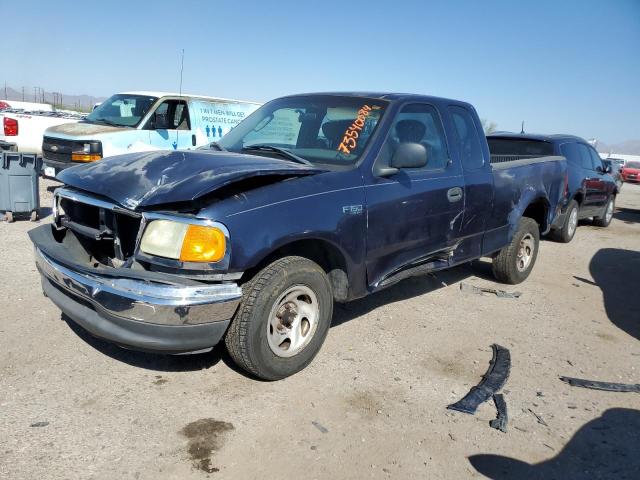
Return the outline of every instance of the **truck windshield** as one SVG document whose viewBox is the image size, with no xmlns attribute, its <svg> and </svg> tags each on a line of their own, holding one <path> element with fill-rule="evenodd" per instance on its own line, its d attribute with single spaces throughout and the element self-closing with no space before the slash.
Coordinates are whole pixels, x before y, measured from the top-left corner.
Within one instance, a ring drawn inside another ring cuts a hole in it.
<svg viewBox="0 0 640 480">
<path fill-rule="evenodd" d="M 281 98 L 265 104 L 223 137 L 217 144 L 224 149 L 233 152 L 285 157 L 288 152 L 311 163 L 329 164 L 346 166 L 356 164 L 374 132 L 389 102 L 383 100 L 352 96 L 320 95 L 311 95 Z M 284 149 L 288 151 L 278 153 L 276 149 Z M 272 149 L 263 147 L 277 147 Z"/>
<path fill-rule="evenodd" d="M 107 99 L 94 109 L 93 112 L 86 117 L 86 121 L 93 123 L 100 123 L 114 126 L 125 127 L 136 127 L 157 99 L 157 97 L 140 95 L 116 94 Z"/>
</svg>

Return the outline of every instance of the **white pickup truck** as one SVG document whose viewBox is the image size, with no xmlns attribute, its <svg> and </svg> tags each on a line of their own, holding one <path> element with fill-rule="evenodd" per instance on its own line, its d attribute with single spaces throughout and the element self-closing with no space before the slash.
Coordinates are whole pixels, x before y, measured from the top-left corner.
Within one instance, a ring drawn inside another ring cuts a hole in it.
<svg viewBox="0 0 640 480">
<path fill-rule="evenodd" d="M 42 144 L 44 132 L 47 128 L 67 123 L 77 122 L 84 118 L 82 114 L 55 111 L 48 105 L 43 105 L 51 110 L 30 110 L 15 108 L 6 108 L 0 111 L 0 151 L 7 150 L 42 155 Z"/>
</svg>

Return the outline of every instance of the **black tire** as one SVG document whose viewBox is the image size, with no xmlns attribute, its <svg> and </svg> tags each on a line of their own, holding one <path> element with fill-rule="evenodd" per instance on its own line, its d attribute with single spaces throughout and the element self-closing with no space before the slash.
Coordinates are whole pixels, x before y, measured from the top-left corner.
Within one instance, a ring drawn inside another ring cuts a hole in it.
<svg viewBox="0 0 640 480">
<path fill-rule="evenodd" d="M 5 220 L 9 223 L 13 223 L 15 220 L 13 214 L 14 213 L 10 211 L 6 211 L 8 212 L 5 212 Z"/>
<path fill-rule="evenodd" d="M 538 224 L 533 219 L 526 217 L 522 217 L 519 226 L 512 239 L 509 245 L 503 248 L 493 260 L 493 274 L 498 281 L 509 284 L 518 284 L 524 281 L 529 275 L 536 261 L 539 248 L 539 240 L 540 236 Z M 519 254 L 522 241 L 527 237 L 527 244 L 533 243 L 530 247 L 528 264 L 523 268 L 519 267 L 520 261 Z"/>
<path fill-rule="evenodd" d="M 594 217 L 593 222 L 594 225 L 600 227 L 608 227 L 610 224 L 613 217 L 613 212 L 615 209 L 615 197 L 613 194 L 609 199 L 605 207 L 601 216 Z M 609 209 L 611 209 L 609 215 Z"/>
<path fill-rule="evenodd" d="M 243 298 L 234 318 L 226 334 L 225 341 L 229 353 L 238 366 L 257 377 L 266 380 L 278 380 L 294 374 L 302 370 L 311 362 L 322 346 L 331 323 L 333 308 L 333 295 L 328 277 L 320 266 L 305 257 L 289 256 L 275 261 L 261 270 L 249 281 L 243 285 Z M 308 288 L 315 294 L 319 309 L 317 325 L 309 343 L 293 356 L 283 357 L 276 355 L 269 344 L 267 333 L 271 311 L 289 289 L 299 285 Z"/>
<path fill-rule="evenodd" d="M 569 243 L 573 238 L 577 230 L 577 225 L 579 210 L 579 204 L 574 200 L 572 200 L 567 207 L 564 222 L 561 228 L 552 230 L 551 234 L 551 238 L 556 241 L 563 243 Z M 573 212 L 575 212 L 575 219 L 572 221 Z M 571 222 L 575 221 L 575 223 Z"/>
</svg>

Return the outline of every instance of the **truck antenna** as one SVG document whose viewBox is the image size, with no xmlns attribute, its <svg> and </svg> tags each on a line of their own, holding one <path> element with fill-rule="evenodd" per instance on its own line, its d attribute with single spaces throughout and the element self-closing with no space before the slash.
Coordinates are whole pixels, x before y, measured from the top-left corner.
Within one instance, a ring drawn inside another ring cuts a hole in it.
<svg viewBox="0 0 640 480">
<path fill-rule="evenodd" d="M 524 127 L 524 119 L 521 124 L 521 132 L 519 133 L 524 134 L 525 134 Z"/>
<path fill-rule="evenodd" d="M 184 49 L 182 49 L 181 54 L 181 61 L 180 76 L 180 80 L 179 91 L 181 97 L 182 95 L 182 89 L 183 77 L 184 57 Z"/>
<path fill-rule="evenodd" d="M 181 58 L 180 75 L 179 92 L 179 96 L 182 97 L 183 72 L 184 64 L 184 47 L 181 51 Z M 177 150 L 178 142 L 178 130 L 176 130 L 175 150 L 176 148 Z M 186 105 L 185 107 L 182 108 L 186 108 Z"/>
</svg>

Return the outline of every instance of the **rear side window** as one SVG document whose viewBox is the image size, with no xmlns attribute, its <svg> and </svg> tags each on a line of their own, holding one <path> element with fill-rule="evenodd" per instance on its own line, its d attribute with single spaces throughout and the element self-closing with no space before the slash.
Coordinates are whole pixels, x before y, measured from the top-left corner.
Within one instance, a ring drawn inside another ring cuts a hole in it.
<svg viewBox="0 0 640 480">
<path fill-rule="evenodd" d="M 561 145 L 560 149 L 562 154 L 567 160 L 570 164 L 578 167 L 582 167 L 582 163 L 579 146 L 577 143 L 569 143 Z"/>
<path fill-rule="evenodd" d="M 472 115 L 465 108 L 457 106 L 450 106 L 449 108 L 452 116 L 456 138 L 461 157 L 461 162 L 465 170 L 473 170 L 482 168 L 484 165 L 484 159 L 481 145 L 477 129 L 474 123 Z"/>
</svg>

